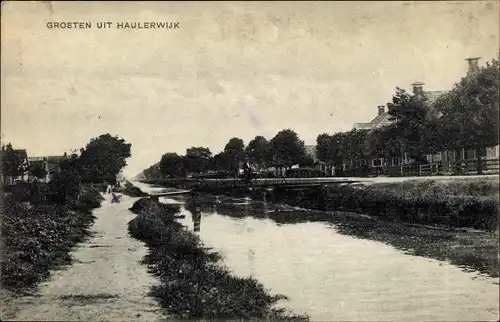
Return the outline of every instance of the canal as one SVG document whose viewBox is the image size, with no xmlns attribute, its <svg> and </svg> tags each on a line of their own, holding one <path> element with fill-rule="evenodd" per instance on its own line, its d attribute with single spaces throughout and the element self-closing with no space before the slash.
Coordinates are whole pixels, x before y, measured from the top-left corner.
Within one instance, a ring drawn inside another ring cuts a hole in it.
<svg viewBox="0 0 500 322">
<path fill-rule="evenodd" d="M 191 196 L 181 196 L 173 198 L 162 198 L 160 202 L 181 204 L 181 214 L 186 216 L 181 221 L 189 230 L 196 231 L 206 246 L 212 247 L 224 255 L 226 264 L 236 276 L 253 276 L 272 292 L 286 295 L 290 298 L 280 304 L 297 313 L 307 313 L 312 321 L 338 320 L 447 321 L 498 320 L 499 310 L 499 295 L 498 278 L 489 277 L 452 265 L 447 262 L 408 254 L 384 243 L 347 234 L 335 224 L 327 222 L 306 222 L 296 221 L 284 223 L 266 218 L 265 213 L 275 211 L 274 207 L 260 206 L 250 200 L 219 197 L 209 202 L 193 201 Z M 162 190 L 142 183 L 133 183 L 148 192 Z"/>
</svg>

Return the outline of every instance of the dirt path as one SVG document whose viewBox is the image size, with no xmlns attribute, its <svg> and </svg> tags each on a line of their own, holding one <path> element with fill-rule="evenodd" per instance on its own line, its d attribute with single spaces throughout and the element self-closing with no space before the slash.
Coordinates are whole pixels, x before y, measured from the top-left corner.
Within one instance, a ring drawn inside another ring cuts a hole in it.
<svg viewBox="0 0 500 322">
<path fill-rule="evenodd" d="M 128 236 L 127 223 L 136 216 L 127 210 L 136 199 L 124 196 L 119 204 L 110 204 L 110 197 L 106 196 L 101 208 L 95 210 L 94 214 L 97 218 L 92 230 L 96 233 L 89 241 L 81 245 L 73 254 L 74 261 L 73 265 L 66 269 L 53 272 L 50 280 L 40 285 L 39 292 L 34 296 L 19 298 L 4 304 L 2 311 L 16 312 L 11 316 L 3 316 L 2 320 L 8 319 L 17 320 L 46 320 L 73 321 L 77 320 L 92 321 L 129 321 L 134 320 L 155 321 L 163 318 L 156 302 L 147 295 L 151 285 L 157 282 L 155 278 L 147 273 L 146 267 L 140 263 L 147 251 L 146 245 Z"/>
</svg>

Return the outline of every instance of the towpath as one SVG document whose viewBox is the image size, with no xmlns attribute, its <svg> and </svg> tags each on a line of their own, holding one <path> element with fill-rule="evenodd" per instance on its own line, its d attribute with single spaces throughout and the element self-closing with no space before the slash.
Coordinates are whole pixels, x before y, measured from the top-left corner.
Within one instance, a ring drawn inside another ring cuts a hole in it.
<svg viewBox="0 0 500 322">
<path fill-rule="evenodd" d="M 36 295 L 19 298 L 4 302 L 2 306 L 2 320 L 42 321 L 46 320 L 73 321 L 77 320 L 92 321 L 154 321 L 163 319 L 161 311 L 157 304 L 148 294 L 151 285 L 157 283 L 156 279 L 147 272 L 146 266 L 140 263 L 147 251 L 146 245 L 128 235 L 128 222 L 136 216 L 127 210 L 137 198 L 122 196 L 121 203 L 110 203 L 111 196 L 105 196 L 102 206 L 94 211 L 96 220 L 92 230 L 95 234 L 88 241 L 80 245 L 73 253 L 74 262 L 70 267 L 52 272 L 51 278 L 40 286 Z"/>
</svg>

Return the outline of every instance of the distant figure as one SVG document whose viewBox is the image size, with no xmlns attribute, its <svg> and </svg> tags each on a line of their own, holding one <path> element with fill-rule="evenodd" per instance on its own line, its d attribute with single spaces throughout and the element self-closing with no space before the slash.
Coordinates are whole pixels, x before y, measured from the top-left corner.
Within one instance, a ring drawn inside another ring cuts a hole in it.
<svg viewBox="0 0 500 322">
<path fill-rule="evenodd" d="M 107 194 L 111 194 L 112 192 L 112 186 L 111 184 L 107 184 L 106 193 Z"/>
<path fill-rule="evenodd" d="M 112 198 L 111 203 L 119 203 L 120 201 L 121 195 L 117 195 L 114 193 L 110 193 L 112 194 Z"/>
</svg>

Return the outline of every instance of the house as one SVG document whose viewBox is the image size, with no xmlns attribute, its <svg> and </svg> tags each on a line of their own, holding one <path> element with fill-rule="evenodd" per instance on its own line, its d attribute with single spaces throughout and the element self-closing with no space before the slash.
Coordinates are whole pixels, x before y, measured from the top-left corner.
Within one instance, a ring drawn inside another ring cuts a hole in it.
<svg viewBox="0 0 500 322">
<path fill-rule="evenodd" d="M 17 149 L 13 150 L 17 157 L 17 158 L 21 160 L 21 163 L 20 168 L 25 170 L 24 171 L 20 176 L 14 177 L 8 176 L 4 176 L 3 171 L 0 171 L 0 179 L 1 183 L 13 184 L 16 180 L 19 180 L 24 181 L 27 176 L 27 172 L 29 165 L 29 160 L 27 156 L 27 153 L 25 149 Z M 0 151 L 0 160 L 4 160 L 6 153 L 5 147 L 2 147 L 2 151 Z"/>
<path fill-rule="evenodd" d="M 446 163 L 472 159 L 477 159 L 475 150 L 458 149 L 454 151 L 445 151 L 432 155 L 427 156 L 428 162 L 441 162 Z M 370 131 L 382 127 L 386 126 L 392 123 L 389 113 L 385 111 L 385 106 L 377 106 L 377 115 L 372 121 L 365 123 L 355 123 L 352 129 L 361 130 L 366 130 Z M 385 166 L 397 166 L 407 164 L 411 162 L 410 157 L 406 155 L 391 158 L 389 161 L 382 158 L 372 158 L 367 154 L 367 160 L 363 160 L 368 167 L 373 168 L 381 168 Z M 432 111 L 432 107 L 439 97 L 449 91 L 424 91 L 423 82 L 413 82 L 413 95 L 418 96 L 425 95 L 429 102 Z M 499 155 L 499 146 L 487 148 L 483 151 L 482 159 L 498 159 Z M 468 64 L 468 68 L 467 75 L 477 72 L 479 69 L 478 61 L 480 57 L 467 58 Z"/>
<path fill-rule="evenodd" d="M 60 168 L 60 162 L 64 159 L 66 158 L 66 154 L 62 156 L 47 156 L 29 157 L 29 162 L 33 165 L 37 163 L 41 163 L 43 168 L 45 169 L 46 173 L 45 177 L 39 180 L 43 182 L 49 182 L 53 174 L 59 172 Z"/>
<path fill-rule="evenodd" d="M 307 145 L 303 146 L 305 147 L 306 154 L 312 158 L 314 162 L 314 164 L 313 168 L 316 169 L 320 170 L 322 172 L 326 175 L 333 175 L 334 171 L 334 168 L 330 166 L 325 162 L 318 159 L 317 154 L 317 150 L 316 145 Z"/>
</svg>

